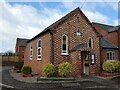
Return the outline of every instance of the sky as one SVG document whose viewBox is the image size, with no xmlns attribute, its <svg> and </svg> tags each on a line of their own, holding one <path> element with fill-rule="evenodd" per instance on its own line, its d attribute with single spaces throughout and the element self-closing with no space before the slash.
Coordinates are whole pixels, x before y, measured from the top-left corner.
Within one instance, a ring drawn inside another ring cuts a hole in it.
<svg viewBox="0 0 120 90">
<path fill-rule="evenodd" d="M 49 2 L 45 1 L 43 2 L 39 1 L 33 2 L 20 2 L 13 0 L 15 1 L 8 2 L 3 0 L 1 1 L 0 2 L 0 52 L 12 51 L 13 53 L 15 50 L 16 39 L 17 37 L 21 38 L 25 38 L 30 39 L 38 34 L 47 27 L 64 16 L 71 11 L 78 7 L 79 7 L 91 22 L 96 22 L 110 25 L 114 26 L 118 25 L 118 11 L 119 13 L 118 6 L 119 6 L 117 1 L 115 2 L 111 2 L 103 0 L 102 2 L 91 2 L 86 0 L 83 2 L 73 1 L 75 0 L 65 2 L 61 0 L 61 3 L 60 1 L 58 2 L 53 1 Z"/>
</svg>

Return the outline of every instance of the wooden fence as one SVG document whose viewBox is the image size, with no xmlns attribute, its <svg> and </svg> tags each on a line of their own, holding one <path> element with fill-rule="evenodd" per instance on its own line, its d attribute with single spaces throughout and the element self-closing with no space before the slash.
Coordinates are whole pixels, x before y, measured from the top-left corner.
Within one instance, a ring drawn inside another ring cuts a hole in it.
<svg viewBox="0 0 120 90">
<path fill-rule="evenodd" d="M 0 56 L 0 61 L 4 62 L 9 61 L 18 62 L 18 57 L 16 56 Z"/>
<path fill-rule="evenodd" d="M 12 66 L 17 64 L 18 62 L 18 56 L 0 56 L 0 65 L 7 66 Z"/>
</svg>

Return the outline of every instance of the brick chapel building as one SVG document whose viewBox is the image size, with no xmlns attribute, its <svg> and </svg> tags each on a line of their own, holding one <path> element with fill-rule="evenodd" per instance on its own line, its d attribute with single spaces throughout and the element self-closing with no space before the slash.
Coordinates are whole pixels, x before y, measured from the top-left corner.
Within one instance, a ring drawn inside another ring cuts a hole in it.
<svg viewBox="0 0 120 90">
<path fill-rule="evenodd" d="M 19 38 L 18 37 L 16 41 L 15 52 L 15 56 L 19 57 L 18 58 L 18 60 L 16 61 L 20 62 L 24 62 L 24 53 L 26 46 L 26 44 L 29 39 Z"/>
<path fill-rule="evenodd" d="M 100 73 L 102 63 L 107 60 L 105 55 L 108 55 L 107 58 L 113 59 L 118 60 L 119 56 L 120 58 L 120 54 L 118 54 L 118 52 L 120 44 L 120 36 L 116 35 L 116 34 L 119 31 L 119 35 L 120 34 L 120 30 L 118 30 L 116 30 L 110 33 L 113 33 L 114 34 L 115 31 L 115 36 L 113 35 L 113 39 L 114 37 L 117 41 L 110 39 L 109 41 L 109 34 L 108 36 L 109 31 L 100 27 L 100 25 L 96 23 L 91 23 L 88 19 L 79 8 L 76 8 L 76 9 L 72 11 L 68 14 L 48 27 L 46 28 L 40 33 L 28 41 L 26 47 L 25 52 L 24 65 L 29 65 L 32 67 L 33 73 L 40 74 L 38 75 L 44 76 L 43 71 L 42 73 L 42 68 L 45 64 L 50 63 L 54 64 L 57 67 L 60 63 L 65 62 L 69 62 L 71 63 L 73 67 L 73 71 L 72 75 L 78 77 L 83 73 L 90 75 L 94 75 Z M 111 56 L 111 54 L 106 54 L 107 52 L 107 51 L 111 50 L 111 51 L 115 50 L 114 56 Z M 107 36 L 104 36 L 105 32 L 104 34 L 105 31 Z M 101 52 L 102 50 L 104 51 L 105 50 L 106 52 Z"/>
</svg>

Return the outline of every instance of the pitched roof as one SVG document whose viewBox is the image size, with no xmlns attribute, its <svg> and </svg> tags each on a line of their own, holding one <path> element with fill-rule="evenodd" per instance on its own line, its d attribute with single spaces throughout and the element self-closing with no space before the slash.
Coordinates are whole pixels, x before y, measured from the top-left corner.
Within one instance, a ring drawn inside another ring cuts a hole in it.
<svg viewBox="0 0 120 90">
<path fill-rule="evenodd" d="M 94 22 L 93 23 L 99 26 L 108 32 L 112 32 L 117 31 L 120 27 L 120 25 L 116 26 L 107 25 Z"/>
<path fill-rule="evenodd" d="M 77 45 L 69 51 L 75 51 L 79 49 L 79 48 L 86 47 L 88 45 L 86 44 L 79 44 Z"/>
<path fill-rule="evenodd" d="M 76 9 L 72 11 L 57 21 L 46 28 L 41 32 L 37 35 L 28 41 L 29 42 L 33 40 L 46 32 L 50 31 L 51 28 L 53 28 L 65 20 L 65 19 L 76 11 L 78 11 L 79 8 L 76 8 Z"/>
<path fill-rule="evenodd" d="M 18 44 L 20 46 L 26 46 L 26 44 L 29 39 L 19 38 L 17 38 Z"/>
<path fill-rule="evenodd" d="M 104 48 L 108 48 L 117 49 L 118 47 L 114 45 L 105 39 L 103 38 L 101 38 L 101 47 Z"/>
<path fill-rule="evenodd" d="M 104 48 L 119 49 L 118 48 L 118 47 L 114 45 L 105 39 L 103 38 L 101 38 L 101 47 Z M 86 42 L 85 44 L 79 44 L 72 48 L 70 51 L 76 51 L 83 47 L 87 47 L 87 46 Z"/>
<path fill-rule="evenodd" d="M 91 23 L 88 19 L 83 13 L 80 9 L 79 7 L 77 8 L 66 15 L 57 21 L 46 28 L 41 32 L 37 35 L 28 41 L 29 42 L 33 40 L 43 34 L 50 31 L 50 29 L 52 29 L 59 25 L 60 24 L 72 15 L 76 12 L 78 12 L 79 11 L 90 25 L 91 25 L 94 30 L 98 35 L 99 37 L 99 34 L 95 28 L 93 27 Z"/>
</svg>

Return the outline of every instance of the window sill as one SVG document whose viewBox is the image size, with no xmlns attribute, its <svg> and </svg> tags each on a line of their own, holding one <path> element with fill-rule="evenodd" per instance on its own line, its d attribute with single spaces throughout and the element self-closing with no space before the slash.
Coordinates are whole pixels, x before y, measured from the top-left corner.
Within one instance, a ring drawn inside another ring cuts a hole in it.
<svg viewBox="0 0 120 90">
<path fill-rule="evenodd" d="M 43 60 L 38 58 L 37 61 L 41 61 Z"/>
<path fill-rule="evenodd" d="M 32 59 L 29 60 L 32 61 Z"/>
<path fill-rule="evenodd" d="M 106 60 L 107 62 L 114 61 L 116 60 Z"/>
<path fill-rule="evenodd" d="M 70 55 L 67 53 L 61 53 L 61 55 Z"/>
</svg>

